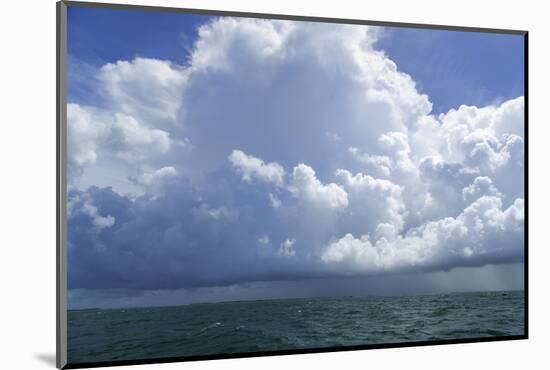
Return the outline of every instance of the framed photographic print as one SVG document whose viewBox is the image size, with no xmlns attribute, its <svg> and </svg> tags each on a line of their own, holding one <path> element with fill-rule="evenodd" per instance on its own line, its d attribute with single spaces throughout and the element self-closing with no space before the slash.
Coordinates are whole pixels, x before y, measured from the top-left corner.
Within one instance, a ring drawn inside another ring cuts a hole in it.
<svg viewBox="0 0 550 370">
<path fill-rule="evenodd" d="M 296 16 L 63 1 L 57 4 L 58 48 L 58 144 L 57 367 L 72 368 L 520 339 L 527 339 L 527 154 L 527 31 Z"/>
</svg>

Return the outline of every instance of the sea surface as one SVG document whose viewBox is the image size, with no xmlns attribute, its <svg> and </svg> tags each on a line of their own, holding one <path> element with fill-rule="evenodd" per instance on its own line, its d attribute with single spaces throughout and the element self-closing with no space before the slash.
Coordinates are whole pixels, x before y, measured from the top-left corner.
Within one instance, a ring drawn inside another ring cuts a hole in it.
<svg viewBox="0 0 550 370">
<path fill-rule="evenodd" d="M 90 362 L 219 354 L 248 353 L 262 351 L 297 349 L 435 340 L 520 335 L 524 334 L 524 293 L 520 291 L 505 292 L 461 293 L 415 296 L 387 297 L 351 297 L 249 301 L 193 304 L 184 306 L 114 309 L 70 310 L 68 314 L 68 359 L 70 364 Z"/>
</svg>

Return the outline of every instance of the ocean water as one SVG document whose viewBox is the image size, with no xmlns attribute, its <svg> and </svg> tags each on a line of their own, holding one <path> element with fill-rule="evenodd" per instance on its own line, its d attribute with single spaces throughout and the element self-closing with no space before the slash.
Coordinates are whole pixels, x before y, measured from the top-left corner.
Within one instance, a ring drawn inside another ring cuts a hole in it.
<svg viewBox="0 0 550 370">
<path fill-rule="evenodd" d="M 217 354 L 244 353 L 290 349 L 298 349 L 433 340 L 519 335 L 524 334 L 524 293 L 519 291 L 508 292 L 458 293 L 434 295 L 391 297 L 350 297 L 253 301 L 196 304 L 181 306 L 148 308 L 71 310 L 68 314 L 68 363 L 75 363 Z"/>
</svg>

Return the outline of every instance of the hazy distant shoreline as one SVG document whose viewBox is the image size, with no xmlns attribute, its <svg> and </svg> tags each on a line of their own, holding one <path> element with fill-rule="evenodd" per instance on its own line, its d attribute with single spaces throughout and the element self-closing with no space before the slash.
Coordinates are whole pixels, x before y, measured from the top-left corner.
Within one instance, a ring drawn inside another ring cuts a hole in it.
<svg viewBox="0 0 550 370">
<path fill-rule="evenodd" d="M 309 297 L 276 298 L 254 299 L 232 300 L 209 301 L 162 305 L 136 306 L 103 307 L 68 308 L 68 311 L 108 310 L 157 308 L 170 307 L 175 307 L 195 305 L 202 305 L 224 303 L 256 302 L 273 301 L 312 300 L 310 299 L 322 300 L 327 299 L 350 298 L 389 298 L 412 297 L 418 297 L 440 295 L 468 294 L 487 293 L 493 293 L 524 292 L 524 289 L 516 289 L 512 290 L 499 290 L 461 291 L 442 293 L 401 294 L 375 295 L 341 295 Z"/>
</svg>

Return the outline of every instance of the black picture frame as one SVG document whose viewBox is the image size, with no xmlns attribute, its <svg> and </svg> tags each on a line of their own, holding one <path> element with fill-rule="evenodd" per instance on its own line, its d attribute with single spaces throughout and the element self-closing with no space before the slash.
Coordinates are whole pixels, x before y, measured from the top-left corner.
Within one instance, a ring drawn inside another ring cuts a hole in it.
<svg viewBox="0 0 550 370">
<path fill-rule="evenodd" d="M 56 128 L 57 132 L 56 153 L 56 243 L 56 361 L 56 366 L 60 369 L 69 369 L 148 364 L 256 357 L 348 351 L 389 348 L 428 346 L 454 344 L 522 340 L 529 338 L 529 254 L 528 238 L 529 234 L 529 133 L 528 117 L 529 109 L 529 78 L 528 31 L 521 30 L 467 27 L 433 24 L 424 24 L 306 16 L 198 9 L 75 1 L 59 1 L 56 5 L 57 50 L 56 75 Z M 317 348 L 207 355 L 108 361 L 67 364 L 67 212 L 66 202 L 67 192 L 66 172 L 67 146 L 67 16 L 67 10 L 70 6 L 162 12 L 202 15 L 223 16 L 301 21 L 410 28 L 521 35 L 524 40 L 524 128 L 525 138 L 524 189 L 525 193 L 524 204 L 525 215 L 524 238 L 524 335 L 519 335 L 471 338 L 462 339 L 434 340 Z"/>
</svg>

